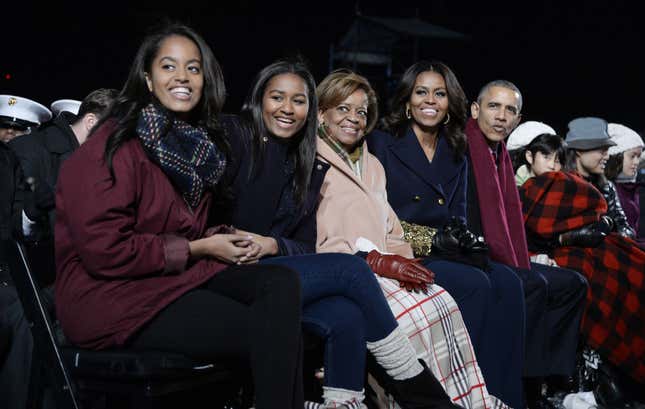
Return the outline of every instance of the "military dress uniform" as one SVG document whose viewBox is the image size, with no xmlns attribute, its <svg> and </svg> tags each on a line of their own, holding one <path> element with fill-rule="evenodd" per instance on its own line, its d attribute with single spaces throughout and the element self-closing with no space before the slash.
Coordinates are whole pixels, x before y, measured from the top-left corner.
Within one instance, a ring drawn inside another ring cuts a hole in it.
<svg viewBox="0 0 645 409">
<path fill-rule="evenodd" d="M 6 261 L 0 259 L 0 322 L 0 394 L 3 403 L 2 407 L 8 409 L 24 409 L 27 405 L 30 381 L 33 344 L 31 333 L 15 288 L 12 284 Z M 25 98 L 8 95 L 0 95 L 0 131 L 2 136 L 0 146 L 0 239 L 4 240 L 10 238 L 13 232 L 22 226 L 22 211 L 24 204 L 23 189 L 19 188 L 23 182 L 22 170 L 14 153 L 5 142 L 29 133 L 41 123 L 51 119 L 51 112 L 40 104 Z"/>
</svg>

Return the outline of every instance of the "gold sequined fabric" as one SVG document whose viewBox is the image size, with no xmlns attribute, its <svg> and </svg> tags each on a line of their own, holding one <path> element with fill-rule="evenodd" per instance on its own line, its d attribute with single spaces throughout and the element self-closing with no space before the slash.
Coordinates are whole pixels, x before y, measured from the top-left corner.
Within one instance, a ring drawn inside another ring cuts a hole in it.
<svg viewBox="0 0 645 409">
<path fill-rule="evenodd" d="M 404 231 L 404 240 L 410 244 L 413 250 L 415 256 L 420 257 L 429 256 L 431 252 L 433 239 L 436 234 L 437 229 L 417 224 L 400 221 Z"/>
</svg>

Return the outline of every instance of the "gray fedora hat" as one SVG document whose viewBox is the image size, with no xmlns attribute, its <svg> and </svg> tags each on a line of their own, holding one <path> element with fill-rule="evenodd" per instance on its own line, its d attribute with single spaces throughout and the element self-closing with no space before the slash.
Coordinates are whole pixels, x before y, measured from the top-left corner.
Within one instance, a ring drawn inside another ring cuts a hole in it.
<svg viewBox="0 0 645 409">
<path fill-rule="evenodd" d="M 587 150 L 596 149 L 604 147 L 608 147 L 616 145 L 610 138 L 608 131 L 608 125 L 606 121 L 600 118 L 594 117 L 583 117 L 572 120 L 568 125 L 568 131 L 565 140 L 569 149 L 582 150 Z"/>
</svg>

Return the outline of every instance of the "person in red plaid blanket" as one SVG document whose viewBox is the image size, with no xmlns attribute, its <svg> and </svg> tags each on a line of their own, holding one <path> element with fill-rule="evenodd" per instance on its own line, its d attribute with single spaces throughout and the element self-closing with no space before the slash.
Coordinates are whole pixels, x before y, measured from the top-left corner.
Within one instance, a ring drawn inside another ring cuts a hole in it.
<svg viewBox="0 0 645 409">
<path fill-rule="evenodd" d="M 562 139 L 553 128 L 543 123 L 534 121 L 527 121 L 518 126 L 509 136 L 506 144 L 510 154 L 515 172 L 515 181 L 518 187 L 523 185 L 528 179 L 548 172 L 561 170 L 566 160 L 566 149 Z M 533 251 L 531 241 L 529 241 L 529 253 L 531 261 L 541 264 L 557 266 L 556 262 L 546 253 L 538 251 Z"/>
<path fill-rule="evenodd" d="M 498 80 L 489 83 L 482 88 L 476 101 L 471 104 L 471 118 L 466 125 L 469 168 L 467 198 L 467 215 L 468 227 L 475 235 L 483 235 L 488 245 L 491 259 L 510 267 L 523 282 L 526 310 L 526 347 L 524 371 L 526 381 L 526 394 L 529 407 L 537 407 L 541 398 L 541 378 L 554 375 L 562 377 L 570 376 L 574 370 L 580 323 L 587 285 L 583 276 L 574 271 L 530 262 L 523 222 L 521 207 L 510 159 L 504 141 L 521 119 L 522 98 L 519 89 L 509 81 Z"/>
<path fill-rule="evenodd" d="M 632 386 L 645 384 L 645 328 L 644 290 L 645 252 L 638 248 L 634 241 L 619 232 L 609 210 L 611 205 L 603 194 L 605 190 L 599 184 L 607 157 L 607 148 L 612 144 L 606 132 L 606 122 L 597 118 L 585 118 L 570 122 L 567 142 L 570 149 L 567 172 L 547 172 L 528 179 L 520 188 L 526 232 L 530 250 L 548 253 L 558 265 L 582 272 L 591 284 L 587 296 L 587 306 L 581 326 L 584 341 L 599 354 L 604 363 L 598 373 L 600 377 L 596 396 L 600 402 L 613 407 L 622 405 L 628 397 L 617 393 L 616 378 L 620 379 L 623 385 Z M 610 389 L 614 391 L 613 396 L 605 392 Z"/>
</svg>

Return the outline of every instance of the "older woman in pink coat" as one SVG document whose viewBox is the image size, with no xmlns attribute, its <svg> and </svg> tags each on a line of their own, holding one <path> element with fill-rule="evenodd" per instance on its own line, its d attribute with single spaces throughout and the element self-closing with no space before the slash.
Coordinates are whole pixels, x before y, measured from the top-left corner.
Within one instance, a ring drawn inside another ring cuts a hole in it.
<svg viewBox="0 0 645 409">
<path fill-rule="evenodd" d="M 316 248 L 318 252 L 339 252 L 364 255 L 375 273 L 388 302 L 401 327 L 411 340 L 419 357 L 428 365 L 453 401 L 466 408 L 506 407 L 503 403 L 488 393 L 460 312 L 454 300 L 447 291 L 426 278 L 433 275 L 414 260 L 411 246 L 404 241 L 401 224 L 387 201 L 385 172 L 379 161 L 368 152 L 363 136 L 374 126 L 378 114 L 375 93 L 366 79 L 350 71 L 335 71 L 325 78 L 318 87 L 320 129 L 317 145 L 318 158 L 330 165 L 321 189 L 321 197 L 317 215 L 317 239 Z M 392 408 L 394 404 L 389 398 L 382 396 L 385 405 Z"/>
</svg>

